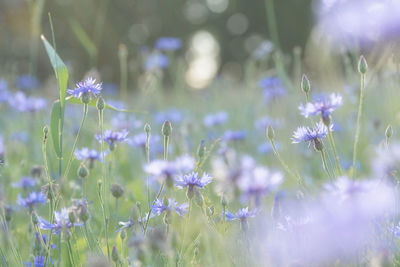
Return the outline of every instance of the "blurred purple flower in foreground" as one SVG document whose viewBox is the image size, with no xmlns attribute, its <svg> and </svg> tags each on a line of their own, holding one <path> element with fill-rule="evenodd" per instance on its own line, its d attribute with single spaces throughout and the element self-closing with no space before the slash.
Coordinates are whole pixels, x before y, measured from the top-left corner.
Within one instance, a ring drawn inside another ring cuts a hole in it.
<svg viewBox="0 0 400 267">
<path fill-rule="evenodd" d="M 348 48 L 357 47 L 358 45 L 367 46 L 375 43 L 398 38 L 400 27 L 400 2 L 391 0 L 320 0 L 316 8 L 317 13 L 316 15 L 321 32 L 325 35 L 338 47 L 343 45 Z"/>
<path fill-rule="evenodd" d="M 161 51 L 174 51 L 180 49 L 182 46 L 182 42 L 179 38 L 169 37 L 160 37 L 156 42 L 154 48 Z"/>
</svg>

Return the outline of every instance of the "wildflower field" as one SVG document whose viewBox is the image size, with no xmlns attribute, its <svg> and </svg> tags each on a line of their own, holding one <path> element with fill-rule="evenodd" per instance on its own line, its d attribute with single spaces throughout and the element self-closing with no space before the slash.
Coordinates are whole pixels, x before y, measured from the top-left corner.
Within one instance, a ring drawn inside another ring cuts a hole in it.
<svg viewBox="0 0 400 267">
<path fill-rule="evenodd" d="M 137 1 L 85 1 L 5 0 L 0 5 L 0 94 L 0 266 L 9 266 L 344 266 L 400 266 L 400 205 L 399 198 L 400 138 L 398 134 L 400 123 L 400 4 L 393 0 L 335 0 L 303 1 L 299 12 L 306 12 L 312 18 L 307 31 L 287 38 L 286 26 L 302 28 L 290 20 L 281 27 L 281 17 L 297 8 L 297 1 L 257 1 L 247 9 L 234 0 L 175 1 L 167 8 L 159 0 Z M 133 25 L 126 32 L 116 30 L 124 19 Z M 80 11 L 94 17 L 92 21 L 79 19 Z M 11 18 L 29 13 L 24 23 Z M 149 13 L 163 11 L 159 18 Z"/>
</svg>

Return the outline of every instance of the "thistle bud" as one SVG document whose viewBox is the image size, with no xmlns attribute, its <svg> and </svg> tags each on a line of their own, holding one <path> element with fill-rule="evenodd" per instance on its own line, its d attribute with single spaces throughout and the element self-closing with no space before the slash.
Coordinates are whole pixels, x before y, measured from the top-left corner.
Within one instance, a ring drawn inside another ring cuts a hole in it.
<svg viewBox="0 0 400 267">
<path fill-rule="evenodd" d="M 323 146 L 322 142 L 317 138 L 315 139 L 314 140 L 314 148 L 315 150 L 320 152 L 321 151 L 322 151 L 324 147 Z"/>
<path fill-rule="evenodd" d="M 124 190 L 122 186 L 118 184 L 112 184 L 110 190 L 112 195 L 117 199 L 121 197 L 124 193 Z"/>
<path fill-rule="evenodd" d="M 84 104 L 88 104 L 90 101 L 90 95 L 87 93 L 83 93 L 85 94 L 82 94 L 81 98 L 81 102 Z"/>
<path fill-rule="evenodd" d="M 144 131 L 146 132 L 147 136 L 150 134 L 151 128 L 149 123 L 146 123 L 144 126 Z"/>
<path fill-rule="evenodd" d="M 89 214 L 86 206 L 85 205 L 81 205 L 83 206 L 80 206 L 78 214 L 79 218 L 80 221 L 85 223 L 89 218 Z"/>
<path fill-rule="evenodd" d="M 44 139 L 47 139 L 47 137 L 49 130 L 49 128 L 46 124 L 46 127 L 45 125 L 43 129 Z"/>
<path fill-rule="evenodd" d="M 12 216 L 13 210 L 11 206 L 6 205 L 4 208 L 5 220 L 8 222 L 10 222 L 12 218 Z"/>
<path fill-rule="evenodd" d="M 310 90 L 310 82 L 306 75 L 304 74 L 303 73 L 301 84 L 301 89 L 302 89 L 304 93 L 308 94 Z"/>
<path fill-rule="evenodd" d="M 163 123 L 162 128 L 162 135 L 166 137 L 169 137 L 171 135 L 172 131 L 172 126 L 170 122 L 170 121 L 167 120 Z"/>
<path fill-rule="evenodd" d="M 75 212 L 71 210 L 71 211 L 68 212 L 68 217 L 70 222 L 73 224 L 76 222 L 76 217 Z"/>
<path fill-rule="evenodd" d="M 271 125 L 268 125 L 266 133 L 267 137 L 269 140 L 273 140 L 275 135 L 274 131 Z"/>
<path fill-rule="evenodd" d="M 359 60 L 358 67 L 358 69 L 359 73 L 363 75 L 367 72 L 368 68 L 368 65 L 366 60 L 362 54 Z"/>
<path fill-rule="evenodd" d="M 44 172 L 44 170 L 43 166 L 38 165 L 34 165 L 30 170 L 30 174 L 34 177 L 41 177 Z"/>
<path fill-rule="evenodd" d="M 222 196 L 221 199 L 221 205 L 224 207 L 226 207 L 228 203 L 228 202 L 225 196 Z"/>
<path fill-rule="evenodd" d="M 385 131 L 385 135 L 387 140 L 388 140 L 392 137 L 393 133 L 393 129 L 391 125 L 388 125 Z"/>
<path fill-rule="evenodd" d="M 114 245 L 112 249 L 111 257 L 112 259 L 115 263 L 119 262 L 119 255 L 115 245 Z"/>
<path fill-rule="evenodd" d="M 197 153 L 198 156 L 201 160 L 204 157 L 206 149 L 205 144 L 205 140 L 201 140 L 201 141 L 198 148 Z"/>
<path fill-rule="evenodd" d="M 81 163 L 79 168 L 78 169 L 77 173 L 79 178 L 83 179 L 87 177 L 89 175 L 89 171 L 86 166 L 82 163 Z"/>
<path fill-rule="evenodd" d="M 120 232 L 120 236 L 121 240 L 124 240 L 126 237 L 126 232 L 127 231 L 123 230 Z"/>
<path fill-rule="evenodd" d="M 37 225 L 39 220 L 38 218 L 38 214 L 37 216 L 36 212 L 32 212 L 31 218 L 33 225 Z"/>
<path fill-rule="evenodd" d="M 105 108 L 105 103 L 104 99 L 100 96 L 99 96 L 96 103 L 96 108 L 101 111 L 102 110 Z"/>
</svg>

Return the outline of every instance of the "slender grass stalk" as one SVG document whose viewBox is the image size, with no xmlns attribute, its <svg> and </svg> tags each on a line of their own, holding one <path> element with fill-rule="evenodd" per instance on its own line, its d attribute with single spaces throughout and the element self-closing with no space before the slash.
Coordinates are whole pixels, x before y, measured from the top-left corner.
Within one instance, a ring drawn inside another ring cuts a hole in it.
<svg viewBox="0 0 400 267">
<path fill-rule="evenodd" d="M 74 255 L 72 254 L 74 254 L 72 248 L 70 240 L 70 237 L 67 237 L 67 244 L 70 258 L 71 264 L 72 262 L 72 266 L 76 266 L 75 261 Z"/>
<path fill-rule="evenodd" d="M 355 136 L 353 150 L 353 157 L 352 166 L 351 177 L 354 178 L 356 173 L 357 147 L 358 149 L 359 138 L 361 125 L 362 111 L 364 99 L 365 81 L 365 74 L 367 70 L 368 67 L 365 58 L 361 55 L 359 62 L 358 68 L 361 76 L 360 83 L 360 91 L 359 102 L 357 119 Z"/>
<path fill-rule="evenodd" d="M 323 164 L 323 167 L 327 174 L 330 180 L 332 180 L 332 178 L 328 170 L 328 169 L 325 156 L 324 150 L 319 151 L 321 152 L 321 156 Z"/>
<path fill-rule="evenodd" d="M 80 134 L 87 116 L 88 110 L 88 104 L 84 104 L 83 118 L 82 119 L 78 132 L 73 145 L 68 161 L 67 165 L 66 170 L 63 177 L 67 178 L 67 177 L 69 173 L 73 157 Z"/>
<path fill-rule="evenodd" d="M 339 158 L 337 154 L 336 147 L 334 141 L 333 135 L 331 130 L 330 127 L 326 127 L 328 128 L 328 138 L 335 158 L 336 167 L 339 175 L 342 175 L 342 169 L 341 167 Z"/>
<path fill-rule="evenodd" d="M 39 38 L 41 31 L 41 20 L 43 12 L 43 8 L 45 4 L 45 0 L 39 0 L 37 1 L 32 1 L 31 4 L 31 10 L 32 14 L 31 18 L 31 34 L 30 57 L 30 63 L 29 67 L 31 75 L 35 76 L 36 74 L 37 57 L 38 53 L 39 43 Z"/>
<path fill-rule="evenodd" d="M 182 256 L 185 239 L 185 236 L 188 224 L 189 224 L 191 215 L 192 207 L 192 199 L 190 199 L 189 204 L 188 217 L 184 226 L 183 232 L 182 241 L 179 253 L 179 259 L 177 265 L 178 267 L 183 257 Z"/>
<path fill-rule="evenodd" d="M 119 54 L 118 52 L 120 64 L 120 91 L 122 99 L 127 99 L 128 93 L 127 89 L 128 69 L 127 63 L 128 57 L 128 53 L 126 45 L 122 44 L 120 44 L 119 49 Z"/>
</svg>

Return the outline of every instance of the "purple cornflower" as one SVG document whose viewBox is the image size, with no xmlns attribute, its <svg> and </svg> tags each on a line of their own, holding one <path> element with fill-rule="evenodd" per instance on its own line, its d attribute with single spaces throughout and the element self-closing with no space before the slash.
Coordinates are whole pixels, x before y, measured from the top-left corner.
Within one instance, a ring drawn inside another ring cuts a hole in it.
<svg viewBox="0 0 400 267">
<path fill-rule="evenodd" d="M 151 205 L 151 210 L 152 214 L 156 215 L 160 215 L 164 212 L 168 213 L 172 211 L 175 211 L 179 216 L 183 216 L 187 213 L 188 203 L 184 203 L 179 205 L 178 204 L 175 200 L 170 198 L 169 200 L 164 202 L 166 202 L 165 204 L 162 200 L 158 199 L 155 200 L 153 205 Z"/>
<path fill-rule="evenodd" d="M 266 102 L 268 102 L 273 99 L 287 94 L 287 91 L 284 87 L 282 82 L 280 78 L 276 77 L 267 77 L 262 79 L 259 82 L 259 87 L 264 90 L 263 91 L 264 98 Z"/>
<path fill-rule="evenodd" d="M 84 224 L 82 223 L 72 223 L 69 218 L 69 213 L 68 209 L 64 208 L 59 212 L 54 212 L 54 222 L 53 224 L 45 220 L 41 217 L 39 217 L 39 221 L 38 225 L 40 229 L 47 230 L 52 230 L 53 234 L 58 234 L 62 231 L 67 233 L 69 229 L 75 226 L 81 226 Z"/>
<path fill-rule="evenodd" d="M 328 133 L 328 128 L 321 122 L 317 122 L 314 128 L 306 127 L 298 127 L 296 131 L 294 133 L 292 138 L 292 143 L 309 142 L 313 141 L 317 143 L 320 142 L 319 139 L 324 138 Z M 333 127 L 333 124 L 330 125 L 331 131 Z"/>
<path fill-rule="evenodd" d="M 232 130 L 229 130 L 225 131 L 222 137 L 223 140 L 226 141 L 239 141 L 245 139 L 246 135 L 246 132 L 243 130 L 234 131 Z"/>
<path fill-rule="evenodd" d="M 80 150 L 75 150 L 74 154 L 76 158 L 77 159 L 83 161 L 88 161 L 89 163 L 89 167 L 92 168 L 94 164 L 94 163 L 97 159 L 100 162 L 102 162 L 102 157 L 101 153 L 93 149 L 91 150 L 85 147 L 84 147 Z M 107 150 L 104 154 L 105 155 L 107 154 Z"/>
<path fill-rule="evenodd" d="M 199 177 L 198 179 L 198 173 L 196 172 L 192 172 L 192 173 L 178 177 L 175 181 L 177 187 L 181 189 L 187 187 L 195 187 L 202 188 L 209 184 L 212 180 L 213 178 L 207 174 L 205 172 L 200 179 Z"/>
<path fill-rule="evenodd" d="M 22 92 L 17 92 L 14 96 L 10 97 L 9 96 L 8 102 L 10 106 L 21 112 L 35 112 L 39 110 L 43 110 L 46 106 L 46 100 L 45 100 L 41 98 L 28 97 Z"/>
<path fill-rule="evenodd" d="M 159 53 L 151 53 L 147 58 L 144 65 L 144 69 L 147 71 L 152 71 L 158 69 L 163 69 L 167 68 L 169 64 L 169 60 L 168 57 L 163 54 Z"/>
<path fill-rule="evenodd" d="M 3 102 L 8 102 L 11 96 L 11 94 L 8 90 L 8 84 L 5 80 L 1 79 L 0 80 L 0 103 Z"/>
<path fill-rule="evenodd" d="M 261 42 L 259 46 L 253 51 L 252 56 L 253 58 L 257 60 L 261 60 L 265 58 L 272 52 L 274 48 L 273 43 L 268 40 L 263 40 L 265 41 Z"/>
<path fill-rule="evenodd" d="M 254 209 L 249 211 L 248 207 L 240 209 L 239 210 L 239 211 L 234 214 L 233 214 L 228 211 L 226 211 L 225 216 L 228 221 L 239 220 L 243 221 L 246 220 L 248 219 L 246 218 L 253 218 L 259 211 L 258 209 Z"/>
<path fill-rule="evenodd" d="M 342 95 L 333 93 L 329 95 L 329 98 L 327 98 L 317 101 L 313 103 L 308 103 L 304 106 L 300 104 L 299 109 L 301 112 L 301 114 L 307 118 L 310 116 L 321 114 L 322 118 L 324 119 L 330 116 L 331 113 L 340 106 L 342 105 Z"/>
<path fill-rule="evenodd" d="M 132 227 L 134 225 L 134 221 L 132 219 L 128 219 L 130 220 L 125 222 L 120 221 L 119 224 L 121 226 L 120 228 L 116 230 L 116 232 L 120 232 L 125 229 Z"/>
<path fill-rule="evenodd" d="M 31 212 L 32 211 L 34 206 L 38 204 L 45 204 L 46 202 L 46 197 L 40 192 L 31 192 L 26 198 L 22 198 L 20 194 L 18 196 L 17 200 L 17 204 L 22 207 L 28 208 Z"/>
<path fill-rule="evenodd" d="M 103 134 L 103 140 L 108 143 L 111 151 L 113 151 L 117 142 L 123 142 L 127 140 L 127 136 L 129 132 L 125 129 L 124 129 L 119 132 L 117 131 L 105 130 Z M 101 135 L 98 134 L 95 136 L 98 141 L 101 142 Z"/>
<path fill-rule="evenodd" d="M 82 96 L 94 97 L 95 98 L 99 95 L 102 89 L 102 83 L 96 83 L 95 79 L 91 77 L 90 77 L 83 81 L 79 82 L 76 84 L 76 88 L 74 90 L 70 89 L 67 90 L 67 93 L 76 98 L 81 99 Z"/>
<path fill-rule="evenodd" d="M 215 114 L 210 114 L 205 116 L 203 120 L 203 124 L 207 127 L 212 127 L 224 124 L 228 119 L 228 117 L 229 117 L 227 113 L 223 111 L 222 111 Z"/>
<path fill-rule="evenodd" d="M 33 178 L 25 176 L 24 176 L 22 177 L 21 177 L 20 181 L 13 183 L 12 184 L 13 187 L 17 188 L 21 188 L 25 189 L 29 188 L 34 187 L 34 186 L 36 182 Z"/>
<path fill-rule="evenodd" d="M 156 41 L 155 46 L 154 46 L 156 50 L 165 51 L 174 51 L 180 49 L 182 46 L 182 42 L 179 38 L 169 37 L 161 37 Z"/>
<path fill-rule="evenodd" d="M 24 74 L 26 75 L 21 75 L 17 78 L 16 83 L 17 88 L 24 90 L 37 89 L 39 86 L 39 82 L 37 78 L 28 74 Z"/>
<path fill-rule="evenodd" d="M 34 257 L 33 266 L 31 262 L 25 262 L 24 265 L 28 267 L 43 267 L 45 266 L 46 258 L 45 256 L 39 256 L 41 255 Z M 48 265 L 51 266 L 52 266 L 52 264 Z"/>
</svg>

